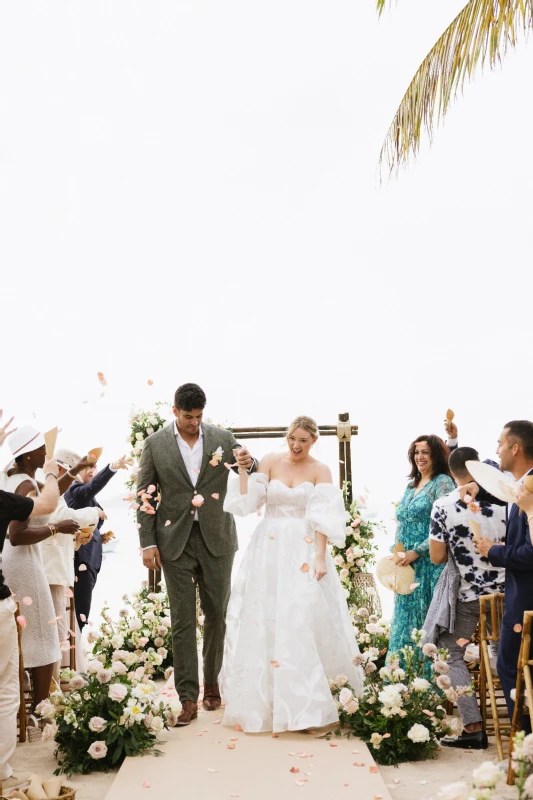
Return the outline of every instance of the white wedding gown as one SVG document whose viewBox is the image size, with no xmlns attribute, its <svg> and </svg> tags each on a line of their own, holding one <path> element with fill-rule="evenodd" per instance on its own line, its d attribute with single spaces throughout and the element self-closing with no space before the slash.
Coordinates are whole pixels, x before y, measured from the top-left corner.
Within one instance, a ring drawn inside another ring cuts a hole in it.
<svg viewBox="0 0 533 800">
<path fill-rule="evenodd" d="M 315 532 L 324 533 L 335 545 L 342 546 L 345 540 L 346 514 L 341 491 L 332 485 L 306 482 L 292 488 L 261 473 L 249 477 L 248 495 L 240 495 L 239 478 L 230 473 L 224 510 L 242 516 L 256 511 L 266 503 L 265 516 L 256 529 L 242 562 L 229 601 L 223 664 L 219 682 L 225 707 L 223 725 L 239 725 L 247 732 L 298 730 L 325 726 L 338 721 L 338 712 L 327 681 L 344 673 L 357 696 L 362 693 L 363 677 L 361 668 L 353 666 L 353 659 L 359 652 L 343 589 L 330 553 L 326 550 L 326 574 L 319 582 L 314 578 Z"/>
</svg>

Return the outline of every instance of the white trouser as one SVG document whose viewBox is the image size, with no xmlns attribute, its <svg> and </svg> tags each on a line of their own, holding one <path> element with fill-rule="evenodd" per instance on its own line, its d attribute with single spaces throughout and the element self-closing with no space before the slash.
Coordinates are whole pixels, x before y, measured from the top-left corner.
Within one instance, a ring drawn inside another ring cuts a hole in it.
<svg viewBox="0 0 533 800">
<path fill-rule="evenodd" d="M 0 747 L 0 780 L 5 780 L 12 776 L 13 771 L 8 762 L 16 747 L 17 723 L 17 715 L 20 700 L 19 687 L 19 681 L 17 629 L 14 614 L 17 606 L 11 597 L 0 601 Z"/>
<path fill-rule="evenodd" d="M 65 587 L 61 585 L 51 584 L 49 586 L 51 593 L 57 620 L 57 628 L 60 644 L 68 639 L 68 634 L 69 630 L 68 623 L 68 613 L 66 609 L 67 604 L 66 602 Z M 59 680 L 60 670 L 64 668 L 68 668 L 70 664 L 70 650 L 61 653 L 61 659 L 54 664 L 53 677 L 59 685 Z"/>
</svg>

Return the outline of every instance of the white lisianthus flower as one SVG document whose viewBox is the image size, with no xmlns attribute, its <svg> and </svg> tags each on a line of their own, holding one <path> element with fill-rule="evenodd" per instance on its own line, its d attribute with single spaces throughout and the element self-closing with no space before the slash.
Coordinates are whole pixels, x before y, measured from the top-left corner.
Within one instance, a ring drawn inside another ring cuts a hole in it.
<svg viewBox="0 0 533 800">
<path fill-rule="evenodd" d="M 499 766 L 489 761 L 484 761 L 477 769 L 473 770 L 473 777 L 475 785 L 481 788 L 494 788 L 503 776 L 503 772 L 499 767 Z"/>
<path fill-rule="evenodd" d="M 134 700 L 130 700 L 127 707 L 125 708 L 124 713 L 127 719 L 131 719 L 136 722 L 140 722 L 144 719 L 145 715 L 141 706 Z"/>
<path fill-rule="evenodd" d="M 405 678 L 406 674 L 404 670 L 401 668 L 397 667 L 393 670 L 393 674 L 392 676 L 394 681 L 401 681 Z"/>
<path fill-rule="evenodd" d="M 410 729 L 407 734 L 408 738 L 415 743 L 422 743 L 430 741 L 430 732 L 428 728 L 416 722 Z"/>
<path fill-rule="evenodd" d="M 439 800 L 467 800 L 469 793 L 468 787 L 465 782 L 457 782 L 443 786 L 438 793 Z"/>
<path fill-rule="evenodd" d="M 431 685 L 429 681 L 423 678 L 417 677 L 412 682 L 411 687 L 414 692 L 423 692 L 429 689 Z"/>
<path fill-rule="evenodd" d="M 95 716 L 90 719 L 88 724 L 91 731 L 98 733 L 102 732 L 106 728 L 107 724 L 106 720 L 101 717 Z"/>
</svg>

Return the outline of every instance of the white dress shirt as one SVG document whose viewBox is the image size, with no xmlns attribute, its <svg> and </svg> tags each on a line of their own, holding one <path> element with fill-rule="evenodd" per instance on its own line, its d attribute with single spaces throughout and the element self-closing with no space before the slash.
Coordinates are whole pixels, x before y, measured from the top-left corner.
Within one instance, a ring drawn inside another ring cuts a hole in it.
<svg viewBox="0 0 533 800">
<path fill-rule="evenodd" d="M 199 429 L 199 435 L 197 440 L 192 447 L 183 439 L 179 432 L 175 419 L 173 424 L 174 430 L 174 434 L 192 484 L 196 486 L 202 462 L 203 454 L 203 433 L 201 427 Z M 198 522 L 198 512 L 196 511 L 194 515 L 194 520 Z"/>
</svg>

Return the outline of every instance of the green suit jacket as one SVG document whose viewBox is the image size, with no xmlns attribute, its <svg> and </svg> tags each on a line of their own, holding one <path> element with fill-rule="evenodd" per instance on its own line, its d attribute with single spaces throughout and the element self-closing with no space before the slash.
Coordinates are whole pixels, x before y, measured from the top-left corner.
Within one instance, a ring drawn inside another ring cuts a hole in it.
<svg viewBox="0 0 533 800">
<path fill-rule="evenodd" d="M 152 500 L 156 513 L 152 515 L 138 509 L 137 516 L 141 548 L 157 545 L 163 560 L 175 560 L 182 554 L 191 531 L 196 510 L 203 538 L 209 551 L 216 557 L 227 555 L 239 549 L 235 524 L 233 516 L 222 509 L 227 488 L 228 471 L 224 464 L 236 462 L 232 450 L 240 446 L 230 431 L 202 423 L 203 441 L 203 458 L 196 486 L 192 484 L 174 434 L 174 425 L 171 423 L 145 439 L 137 481 L 138 491 L 154 484 L 161 497 L 159 504 Z M 213 466 L 209 463 L 218 447 L 222 447 L 222 457 L 217 466 Z M 205 501 L 198 509 L 193 506 L 192 501 L 196 494 L 202 495 Z M 213 498 L 212 494 L 218 495 L 218 499 Z"/>
</svg>

